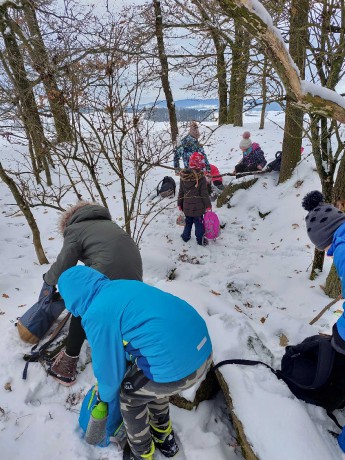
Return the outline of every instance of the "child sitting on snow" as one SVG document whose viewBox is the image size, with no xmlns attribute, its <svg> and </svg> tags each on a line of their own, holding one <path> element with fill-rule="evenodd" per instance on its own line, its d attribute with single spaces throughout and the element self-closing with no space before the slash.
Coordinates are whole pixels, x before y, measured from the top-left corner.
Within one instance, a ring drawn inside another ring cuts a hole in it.
<svg viewBox="0 0 345 460">
<path fill-rule="evenodd" d="M 243 157 L 241 161 L 235 166 L 233 173 L 236 174 L 236 173 L 253 171 L 262 170 L 267 162 L 265 158 L 264 153 L 261 149 L 259 143 L 252 143 L 250 136 L 250 132 L 247 131 L 243 133 L 239 146 L 243 153 Z"/>
<path fill-rule="evenodd" d="M 190 240 L 191 236 L 191 232 L 193 224 L 195 225 L 195 236 L 199 245 L 203 245 L 207 244 L 203 237 L 204 233 L 203 216 L 206 211 L 212 209 L 211 202 L 208 193 L 206 179 L 203 172 L 205 165 L 204 156 L 198 152 L 194 152 L 189 160 L 189 168 L 180 171 L 180 185 L 178 197 L 178 206 L 179 210 L 183 211 L 185 215 L 185 226 L 181 238 L 186 242 Z"/>
</svg>

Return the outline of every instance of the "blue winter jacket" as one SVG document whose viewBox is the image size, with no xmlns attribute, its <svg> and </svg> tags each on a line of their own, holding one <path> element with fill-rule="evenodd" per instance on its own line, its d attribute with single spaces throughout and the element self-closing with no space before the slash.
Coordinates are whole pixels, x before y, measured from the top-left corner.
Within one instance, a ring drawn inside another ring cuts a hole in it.
<svg viewBox="0 0 345 460">
<path fill-rule="evenodd" d="M 345 298 L 345 223 L 340 225 L 336 231 L 333 238 L 332 244 L 327 253 L 328 256 L 333 256 L 333 261 L 338 275 L 341 281 L 343 298 Z M 341 338 L 341 339 L 345 341 L 345 313 L 343 310 L 343 313 L 336 323 L 337 330 Z M 343 309 L 344 311 L 345 302 L 343 304 Z"/>
<path fill-rule="evenodd" d="M 181 140 L 181 144 L 175 149 L 174 154 L 174 168 L 179 170 L 180 166 L 179 160 L 182 158 L 185 168 L 189 168 L 189 161 L 190 157 L 194 152 L 198 152 L 204 155 L 206 170 L 210 172 L 210 165 L 206 155 L 204 149 L 200 144 L 198 140 L 189 134 Z"/>
<path fill-rule="evenodd" d="M 81 316 L 84 329 L 92 351 L 92 360 L 94 373 L 98 381 L 99 394 L 103 401 L 109 402 L 119 397 L 119 389 L 126 370 L 126 352 L 131 355 L 146 377 L 156 382 L 173 382 L 188 376 L 200 367 L 212 353 L 212 346 L 205 322 L 195 309 L 184 300 L 139 281 L 129 280 L 111 280 L 92 268 L 83 266 L 76 266 L 65 271 L 58 280 L 58 287 L 67 308 L 74 316 Z"/>
</svg>

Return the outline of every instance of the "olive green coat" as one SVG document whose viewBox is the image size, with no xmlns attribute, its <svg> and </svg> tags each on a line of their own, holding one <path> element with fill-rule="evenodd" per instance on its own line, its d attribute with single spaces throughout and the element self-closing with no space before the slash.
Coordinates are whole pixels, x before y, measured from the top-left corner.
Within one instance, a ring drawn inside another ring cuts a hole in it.
<svg viewBox="0 0 345 460">
<path fill-rule="evenodd" d="M 81 207 L 77 206 L 70 211 L 65 213 L 66 217 L 62 224 L 63 235 L 64 239 L 63 246 L 55 262 L 44 276 L 44 280 L 50 285 L 56 285 L 60 275 L 67 269 L 75 265 L 80 261 L 105 275 L 113 280 L 117 279 L 142 280 L 142 262 L 139 250 L 133 239 L 112 220 L 109 211 L 105 207 L 92 204 L 88 204 Z"/>
</svg>

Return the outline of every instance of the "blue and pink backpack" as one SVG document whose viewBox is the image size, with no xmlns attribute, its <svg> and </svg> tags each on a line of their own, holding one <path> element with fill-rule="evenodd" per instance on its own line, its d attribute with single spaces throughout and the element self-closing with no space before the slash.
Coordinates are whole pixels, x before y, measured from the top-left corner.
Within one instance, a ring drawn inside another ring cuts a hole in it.
<svg viewBox="0 0 345 460">
<path fill-rule="evenodd" d="M 220 234 L 220 222 L 218 217 L 216 213 L 212 211 L 206 211 L 203 221 L 205 230 L 204 237 L 208 239 L 209 240 L 216 240 Z"/>
</svg>

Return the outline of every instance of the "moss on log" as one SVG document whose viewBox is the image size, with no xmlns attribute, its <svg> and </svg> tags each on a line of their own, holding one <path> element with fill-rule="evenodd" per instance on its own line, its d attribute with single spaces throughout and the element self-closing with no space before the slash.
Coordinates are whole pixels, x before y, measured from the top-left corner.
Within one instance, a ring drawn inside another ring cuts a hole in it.
<svg viewBox="0 0 345 460">
<path fill-rule="evenodd" d="M 232 183 L 225 187 L 221 194 L 218 196 L 216 204 L 217 208 L 221 207 L 229 201 L 237 190 L 244 189 L 244 190 L 248 189 L 253 185 L 255 184 L 258 179 L 259 178 L 255 178 L 248 181 L 235 184 Z"/>
</svg>

